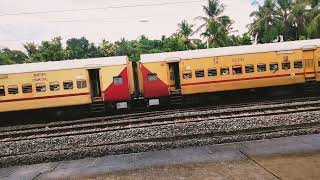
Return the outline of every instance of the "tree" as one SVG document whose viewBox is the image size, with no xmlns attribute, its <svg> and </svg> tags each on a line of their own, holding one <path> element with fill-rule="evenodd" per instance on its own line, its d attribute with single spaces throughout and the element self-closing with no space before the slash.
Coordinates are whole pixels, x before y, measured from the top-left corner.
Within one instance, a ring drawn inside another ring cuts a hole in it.
<svg viewBox="0 0 320 180">
<path fill-rule="evenodd" d="M 228 42 L 230 42 L 229 46 L 235 46 L 246 45 L 250 45 L 252 44 L 251 37 L 248 33 L 245 33 L 240 36 L 236 36 L 234 35 L 230 36 L 230 41 Z"/>
<path fill-rule="evenodd" d="M 38 46 L 33 42 L 29 43 L 27 43 L 23 45 L 26 51 L 27 51 L 28 59 L 29 62 L 37 62 L 41 61 L 42 57 L 40 53 L 39 54 Z"/>
<path fill-rule="evenodd" d="M 209 21 L 205 32 L 201 33 L 201 37 L 202 35 L 206 40 L 207 38 L 208 48 L 224 47 L 227 46 L 227 41 L 228 35 L 226 32 L 225 27 L 220 24 L 219 22 L 212 20 L 213 21 Z"/>
<path fill-rule="evenodd" d="M 100 47 L 97 47 L 94 43 L 90 43 L 88 49 L 87 56 L 88 58 L 92 58 L 105 57 L 100 53 L 99 48 Z"/>
<path fill-rule="evenodd" d="M 308 34 L 307 33 L 307 21 L 308 23 L 307 15 L 307 11 L 308 11 L 306 7 L 308 6 L 308 2 L 307 2 L 304 0 L 295 0 L 293 4 L 292 10 L 289 16 L 289 19 L 293 24 L 295 28 L 295 39 L 297 40 L 306 38 Z"/>
<path fill-rule="evenodd" d="M 17 50 L 11 50 L 7 48 L 0 50 L 0 65 L 11 64 L 21 63 L 25 63 L 27 62 L 27 58 L 26 54 L 21 51 Z"/>
<path fill-rule="evenodd" d="M 255 37 L 257 42 L 260 43 L 267 43 L 272 42 L 276 39 L 280 40 L 280 34 L 279 25 L 281 22 L 280 18 L 277 16 L 275 16 L 276 12 L 276 5 L 274 1 L 272 0 L 265 0 L 264 4 L 262 5 L 261 5 L 256 1 L 253 3 L 258 5 L 258 10 L 255 11 L 250 14 L 250 17 L 254 17 L 254 21 L 250 24 L 248 25 L 249 29 L 249 33 L 254 37 Z"/>
<path fill-rule="evenodd" d="M 310 38 L 320 38 L 320 1 L 318 0 L 309 0 L 308 3 L 309 1 L 310 8 L 308 16 L 309 23 L 310 22 L 308 26 L 308 34 Z"/>
<path fill-rule="evenodd" d="M 201 16 L 197 18 L 203 21 L 204 21 L 204 23 L 198 27 L 195 33 L 199 32 L 205 28 L 204 32 L 201 33 L 201 36 L 205 37 L 207 40 L 207 47 L 217 47 L 224 46 L 228 43 L 226 43 L 228 36 L 229 33 L 231 32 L 232 28 L 233 21 L 231 20 L 229 16 L 227 16 L 223 15 L 224 10 L 225 8 L 223 4 L 221 4 L 219 0 L 208 0 L 208 5 L 203 7 L 204 13 L 205 11 L 205 16 Z M 217 37 L 221 35 L 223 36 L 221 37 Z"/>
<path fill-rule="evenodd" d="M 42 41 L 40 46 L 38 48 L 39 52 L 41 56 L 41 61 L 57 61 L 62 60 L 67 58 L 66 53 L 63 47 L 62 48 L 61 37 L 56 37 L 49 41 Z"/>
<path fill-rule="evenodd" d="M 162 40 L 158 40 L 148 39 L 146 36 L 142 35 L 138 40 L 140 52 L 143 53 L 151 53 L 162 52 L 164 45 L 163 41 Z"/>
<path fill-rule="evenodd" d="M 295 36 L 291 36 L 291 29 L 293 29 L 292 21 L 289 20 L 289 17 L 292 11 L 293 7 L 293 0 L 277 0 L 276 3 L 276 12 L 275 16 L 279 16 L 279 23 L 276 25 L 279 26 L 279 32 L 282 36 L 284 41 L 291 40 L 295 40 Z M 281 22 L 283 23 L 280 23 Z"/>
<path fill-rule="evenodd" d="M 250 34 L 254 36 L 259 43 L 264 43 L 284 40 L 282 41 L 296 40 L 310 38 L 316 38 L 320 37 L 320 15 L 319 0 L 265 0 L 263 5 L 260 5 L 256 0 L 254 4 L 258 4 L 258 8 L 257 11 L 252 12 L 251 17 L 254 17 L 254 21 L 248 26 Z"/>
<path fill-rule="evenodd" d="M 88 40 L 84 37 L 83 37 L 79 39 L 78 38 L 74 38 L 68 39 L 66 43 L 67 47 L 66 48 L 67 54 L 67 58 L 70 59 L 79 59 L 88 58 L 89 56 L 89 48 L 90 44 Z"/>
<path fill-rule="evenodd" d="M 182 22 L 178 24 L 179 30 L 178 28 L 178 33 L 184 41 L 184 43 L 187 49 L 193 49 L 195 48 L 190 37 L 192 35 L 193 31 L 193 25 L 188 23 L 186 20 L 183 20 Z"/>
<path fill-rule="evenodd" d="M 115 56 L 116 52 L 116 48 L 114 44 L 104 39 L 103 39 L 101 43 L 98 48 L 99 54 L 104 57 Z"/>
<path fill-rule="evenodd" d="M 163 48 L 162 52 L 181 51 L 186 50 L 187 50 L 186 46 L 185 45 L 184 40 L 180 38 L 181 37 L 177 34 L 174 34 L 170 36 L 165 38 L 164 40 L 163 38 Z"/>
<path fill-rule="evenodd" d="M 140 50 L 138 48 L 138 42 L 136 41 L 129 41 L 124 38 L 121 38 L 121 40 L 115 42 L 116 50 L 116 54 L 117 56 L 121 56 L 125 55 L 129 57 L 130 60 L 134 61 L 138 61 L 140 58 Z"/>
<path fill-rule="evenodd" d="M 224 22 L 223 25 L 231 19 L 227 16 L 223 15 L 225 7 L 223 4 L 221 4 L 219 0 L 208 0 L 208 4 L 207 6 L 203 6 L 203 9 L 205 13 L 205 16 L 200 16 L 196 18 L 205 22 L 197 28 L 196 32 L 198 32 L 202 29 L 208 26 L 208 23 L 214 21 L 221 23 Z"/>
<path fill-rule="evenodd" d="M 15 63 L 9 56 L 7 53 L 3 52 L 3 50 L 1 50 L 0 53 L 0 65 L 4 65 L 13 64 Z"/>
</svg>

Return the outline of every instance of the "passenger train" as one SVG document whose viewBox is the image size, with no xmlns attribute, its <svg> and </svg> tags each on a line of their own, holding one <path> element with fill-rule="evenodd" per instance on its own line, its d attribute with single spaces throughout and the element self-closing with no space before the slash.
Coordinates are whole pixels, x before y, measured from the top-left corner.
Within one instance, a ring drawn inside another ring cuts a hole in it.
<svg viewBox="0 0 320 180">
<path fill-rule="evenodd" d="M 74 114 L 86 112 L 88 114 L 111 112 L 124 109 L 134 109 L 138 104 L 147 107 L 154 107 L 171 104 L 183 104 L 201 97 L 211 97 L 218 93 L 242 90 L 251 90 L 268 88 L 295 87 L 303 87 L 309 84 L 317 84 L 320 80 L 320 39 L 242 46 L 173 52 L 141 55 L 140 62 L 130 62 L 126 56 L 71 60 L 0 66 L 0 120 L 13 114 L 37 112 L 46 112 L 59 116 L 65 114 Z"/>
</svg>

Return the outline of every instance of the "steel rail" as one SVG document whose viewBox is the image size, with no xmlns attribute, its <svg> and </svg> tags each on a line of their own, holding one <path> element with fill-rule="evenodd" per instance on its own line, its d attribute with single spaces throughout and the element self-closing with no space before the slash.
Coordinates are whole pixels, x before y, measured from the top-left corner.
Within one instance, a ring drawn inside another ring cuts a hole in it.
<svg viewBox="0 0 320 180">
<path fill-rule="evenodd" d="M 55 128 L 75 125 L 75 126 L 83 124 L 89 124 L 109 122 L 125 122 L 130 119 L 136 119 L 152 117 L 170 114 L 171 113 L 177 114 L 182 113 L 186 113 L 198 111 L 205 111 L 222 109 L 231 108 L 241 108 L 258 105 L 262 106 L 267 105 L 287 103 L 296 102 L 311 101 L 320 100 L 320 97 L 309 97 L 305 98 L 301 98 L 285 99 L 272 101 L 268 101 L 248 103 L 239 103 L 226 105 L 216 106 L 209 106 L 193 108 L 179 109 L 172 110 L 156 111 L 147 112 L 141 113 L 129 114 L 110 116 L 104 117 L 90 118 L 78 120 L 68 121 L 63 121 L 44 124 L 27 125 L 15 127 L 4 127 L 0 128 L 0 133 L 5 133 L 17 131 L 38 130 L 42 128 L 43 129 Z M 1 140 L 1 135 L 0 138 Z"/>
</svg>

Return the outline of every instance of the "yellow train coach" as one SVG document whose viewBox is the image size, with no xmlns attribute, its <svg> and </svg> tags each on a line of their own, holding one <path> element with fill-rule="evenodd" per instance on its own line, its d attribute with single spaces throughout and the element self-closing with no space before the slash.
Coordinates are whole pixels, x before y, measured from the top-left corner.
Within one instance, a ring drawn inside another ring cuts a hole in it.
<svg viewBox="0 0 320 180">
<path fill-rule="evenodd" d="M 85 109 L 97 112 L 115 108 L 120 109 L 127 108 L 133 88 L 132 74 L 132 68 L 125 55 L 120 57 L 96 58 L 92 59 L 72 60 L 53 62 L 45 62 L 26 64 L 10 65 L 0 66 L 0 112 L 13 112 L 55 108 L 56 113 L 61 112 L 56 109 L 66 107 L 76 109 L 83 106 L 90 107 Z"/>
<path fill-rule="evenodd" d="M 310 40 L 286 42 L 254 45 L 197 50 L 151 54 L 146 54 L 141 56 L 140 67 L 143 77 L 143 90 L 146 98 L 149 99 L 149 105 L 158 105 L 161 99 L 166 97 L 180 94 L 183 96 L 195 94 L 199 94 L 246 89 L 254 89 L 259 88 L 303 84 L 306 82 L 316 82 L 320 80 L 320 39 Z"/>
</svg>

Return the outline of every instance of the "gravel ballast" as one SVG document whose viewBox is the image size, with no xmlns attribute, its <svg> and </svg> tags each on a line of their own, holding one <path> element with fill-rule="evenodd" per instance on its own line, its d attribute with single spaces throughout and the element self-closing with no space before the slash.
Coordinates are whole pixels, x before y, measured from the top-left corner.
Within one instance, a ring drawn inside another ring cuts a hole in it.
<svg viewBox="0 0 320 180">
<path fill-rule="evenodd" d="M 320 122 L 320 111 L 310 111 L 297 113 L 278 115 L 250 117 L 242 118 L 218 119 L 205 121 L 163 125 L 155 127 L 137 128 L 99 133 L 82 135 L 75 135 L 63 137 L 49 138 L 41 138 L 33 140 L 25 140 L 13 142 L 4 142 L 0 144 L 0 167 L 15 165 L 30 164 L 44 162 L 75 159 L 113 154 L 119 154 L 155 150 L 159 149 L 174 148 L 221 143 L 277 137 L 292 135 L 297 135 L 315 133 L 319 133 L 319 127 L 297 130 L 281 131 L 273 133 L 269 133 L 246 135 L 233 135 L 218 137 L 201 137 L 202 134 L 207 134 L 221 132 L 231 132 L 245 129 L 249 129 L 306 123 Z M 197 135 L 200 137 L 184 139 L 176 139 L 173 137 L 182 136 L 191 137 Z M 160 141 L 148 142 L 149 139 L 158 139 Z M 171 138 L 165 141 L 159 139 Z M 140 141 L 140 143 L 136 143 L 133 141 Z"/>
</svg>

